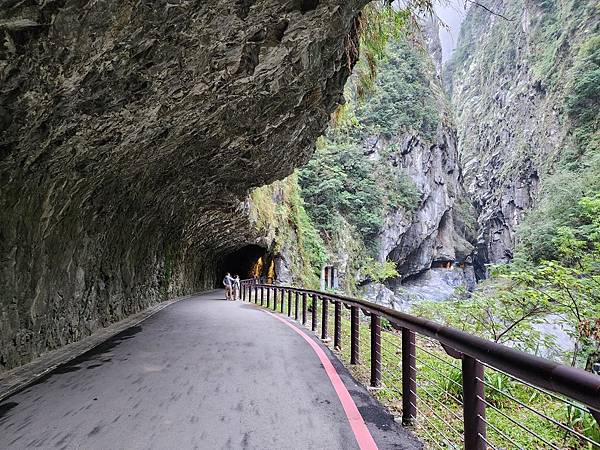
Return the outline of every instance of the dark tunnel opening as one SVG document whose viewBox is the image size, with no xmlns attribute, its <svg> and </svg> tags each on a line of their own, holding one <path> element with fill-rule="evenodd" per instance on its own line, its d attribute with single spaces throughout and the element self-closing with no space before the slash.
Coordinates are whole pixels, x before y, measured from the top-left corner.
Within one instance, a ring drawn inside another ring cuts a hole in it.
<svg viewBox="0 0 600 450">
<path fill-rule="evenodd" d="M 243 247 L 227 255 L 221 262 L 217 276 L 218 287 L 222 287 L 222 280 L 228 271 L 232 276 L 239 275 L 240 279 L 246 279 L 258 277 L 261 282 L 272 282 L 276 277 L 274 266 L 274 256 L 267 252 L 266 248 L 252 244 Z"/>
</svg>

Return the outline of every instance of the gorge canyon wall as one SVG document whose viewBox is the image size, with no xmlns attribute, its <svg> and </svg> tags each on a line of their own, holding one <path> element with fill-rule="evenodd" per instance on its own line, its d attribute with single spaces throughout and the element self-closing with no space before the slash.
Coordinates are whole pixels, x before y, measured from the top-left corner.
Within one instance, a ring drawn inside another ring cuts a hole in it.
<svg viewBox="0 0 600 450">
<path fill-rule="evenodd" d="M 393 143 L 398 149 L 387 162 L 383 157 L 380 162 L 404 168 L 421 191 L 421 200 L 414 211 L 392 210 L 386 215 L 380 238 L 380 260 L 387 258 L 397 263 L 402 279 L 368 286 L 366 294 L 369 298 L 401 308 L 404 300 L 447 298 L 458 285 L 474 288 L 474 280 L 488 277 L 487 264 L 510 262 L 519 250 L 522 257 L 543 258 L 543 253 L 523 248 L 526 219 L 536 212 L 540 203 L 558 203 L 562 197 L 569 196 L 571 204 L 590 190 L 598 163 L 594 155 L 598 148 L 597 139 L 587 136 L 587 148 L 581 143 L 582 127 L 572 112 L 574 99 L 578 94 L 576 85 L 593 76 L 593 56 L 588 56 L 588 73 L 582 71 L 582 52 L 589 55 L 597 54 L 600 19 L 595 1 L 561 2 L 534 0 L 496 1 L 486 3 L 487 9 L 474 5 L 470 7 L 462 26 L 456 49 L 448 63 L 442 68 L 439 42 L 435 21 L 423 27 L 432 64 L 426 77 L 428 90 L 435 94 L 440 115 L 435 139 L 424 139 L 423 131 L 397 130 L 390 138 L 373 140 L 379 150 Z M 468 270 L 467 276 L 447 264 L 451 261 Z M 530 241 L 544 240 L 536 227 Z M 530 220 L 547 222 L 550 230 L 550 218 L 543 215 Z M 584 106 L 595 109 L 592 97 Z M 414 105 L 410 110 L 414 116 L 420 105 Z M 440 264 L 453 270 L 440 270 Z M 571 191 L 560 196 L 557 191 Z"/>
<path fill-rule="evenodd" d="M 455 113 L 460 157 L 466 190 L 477 212 L 478 236 L 476 259 L 479 277 L 485 276 L 485 263 L 507 262 L 512 259 L 518 242 L 518 231 L 527 213 L 539 203 L 545 181 L 566 166 L 565 157 L 569 152 L 578 153 L 573 137 L 575 125 L 566 112 L 566 105 L 572 93 L 574 60 L 583 44 L 598 35 L 599 17 L 595 1 L 494 0 L 487 5 L 494 14 L 482 8 L 471 6 L 463 23 L 457 47 L 443 74 Z M 577 158 L 586 158 L 582 153 Z"/>
</svg>

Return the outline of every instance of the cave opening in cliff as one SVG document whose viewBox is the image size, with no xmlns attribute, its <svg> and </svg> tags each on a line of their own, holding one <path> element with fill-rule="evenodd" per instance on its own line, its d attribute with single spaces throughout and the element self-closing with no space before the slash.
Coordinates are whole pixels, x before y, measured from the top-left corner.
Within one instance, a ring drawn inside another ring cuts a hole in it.
<svg viewBox="0 0 600 450">
<path fill-rule="evenodd" d="M 221 262 L 217 279 L 220 288 L 221 281 L 228 271 L 232 276 L 239 275 L 240 279 L 246 279 L 253 278 L 265 282 L 271 283 L 276 279 L 275 266 L 275 260 L 273 255 L 267 251 L 267 249 L 258 245 L 251 244 L 243 247 L 227 255 Z"/>
</svg>

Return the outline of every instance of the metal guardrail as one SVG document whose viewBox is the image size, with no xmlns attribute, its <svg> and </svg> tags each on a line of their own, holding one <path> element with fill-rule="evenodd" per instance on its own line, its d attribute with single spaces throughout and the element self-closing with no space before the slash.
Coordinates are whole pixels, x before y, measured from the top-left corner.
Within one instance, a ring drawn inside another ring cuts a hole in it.
<svg viewBox="0 0 600 450">
<path fill-rule="evenodd" d="M 243 280 L 241 284 L 241 300 L 252 301 L 284 313 L 286 300 L 288 316 L 292 316 L 306 326 L 308 321 L 308 300 L 312 300 L 310 326 L 313 331 L 320 329 L 320 339 L 329 340 L 329 305 L 333 303 L 333 346 L 338 349 L 342 347 L 342 306 L 350 310 L 350 364 L 360 364 L 360 314 L 370 319 L 370 385 L 376 388 L 382 385 L 382 371 L 381 320 L 386 319 L 401 335 L 401 345 L 397 345 L 397 353 L 401 354 L 401 375 L 402 422 L 406 425 L 412 425 L 417 417 L 418 388 L 417 383 L 417 349 L 428 351 L 417 345 L 417 337 L 437 342 L 449 356 L 460 361 L 461 380 L 455 384 L 461 384 L 463 414 L 462 419 L 463 430 L 460 439 L 466 450 L 480 450 L 494 447 L 487 439 L 488 425 L 499 433 L 505 434 L 486 420 L 486 408 L 494 408 L 494 413 L 503 413 L 486 399 L 485 388 L 499 390 L 485 381 L 484 368 L 496 371 L 516 381 L 582 410 L 587 410 L 600 424 L 600 376 L 575 368 L 563 365 L 430 321 L 362 300 L 335 294 L 293 287 L 259 284 L 254 280 Z M 566 432 L 572 433 L 591 448 L 600 448 L 600 442 L 583 435 L 578 431 L 506 394 L 523 407 L 531 410 Z M 519 424 L 515 423 L 546 444 L 543 448 L 560 448 Z"/>
</svg>

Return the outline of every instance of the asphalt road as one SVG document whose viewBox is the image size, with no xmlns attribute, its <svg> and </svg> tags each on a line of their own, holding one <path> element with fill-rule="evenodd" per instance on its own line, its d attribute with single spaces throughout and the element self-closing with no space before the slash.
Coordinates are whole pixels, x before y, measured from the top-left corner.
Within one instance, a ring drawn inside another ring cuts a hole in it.
<svg viewBox="0 0 600 450">
<path fill-rule="evenodd" d="M 339 398 L 314 350 L 302 337 L 288 326 L 254 305 L 225 301 L 219 291 L 175 303 L 151 317 L 58 369 L 48 376 L 0 403 L 0 449 L 50 448 L 81 449 L 354 449 L 359 447 Z M 326 352 L 354 400 L 379 448 L 413 449 L 419 446 L 366 391 L 358 385 L 326 348 L 319 342 L 319 346 Z"/>
</svg>

